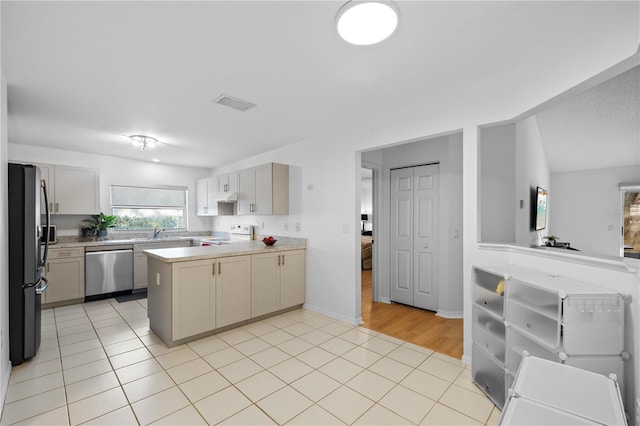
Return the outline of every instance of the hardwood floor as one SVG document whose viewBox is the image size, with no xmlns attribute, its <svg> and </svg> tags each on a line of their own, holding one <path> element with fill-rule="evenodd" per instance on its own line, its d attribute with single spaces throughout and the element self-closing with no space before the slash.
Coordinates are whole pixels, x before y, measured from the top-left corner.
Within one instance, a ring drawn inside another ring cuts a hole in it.
<svg viewBox="0 0 640 426">
<path fill-rule="evenodd" d="M 391 304 L 372 302 L 372 270 L 363 270 L 362 275 L 362 294 L 361 298 L 363 322 L 362 326 L 427 348 L 456 358 L 461 359 L 463 352 L 463 319 L 447 319 L 437 316 L 433 312 L 395 303 Z"/>
</svg>

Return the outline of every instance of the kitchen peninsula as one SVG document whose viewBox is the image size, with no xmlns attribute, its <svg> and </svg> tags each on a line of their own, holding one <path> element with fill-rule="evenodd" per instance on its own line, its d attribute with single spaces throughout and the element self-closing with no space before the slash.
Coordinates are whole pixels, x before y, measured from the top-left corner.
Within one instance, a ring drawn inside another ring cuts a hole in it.
<svg viewBox="0 0 640 426">
<path fill-rule="evenodd" d="M 276 246 L 268 247 L 260 241 L 244 241 L 221 245 L 145 250 L 148 260 L 148 313 L 151 330 L 169 347 L 242 325 L 274 314 L 299 307 L 304 303 L 305 291 L 305 253 L 306 241 L 302 239 L 288 239 L 278 242 Z"/>
</svg>

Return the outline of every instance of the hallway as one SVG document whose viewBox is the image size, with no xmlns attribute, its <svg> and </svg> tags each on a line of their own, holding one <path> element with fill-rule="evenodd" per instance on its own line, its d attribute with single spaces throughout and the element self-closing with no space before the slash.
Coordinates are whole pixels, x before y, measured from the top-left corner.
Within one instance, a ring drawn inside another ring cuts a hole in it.
<svg viewBox="0 0 640 426">
<path fill-rule="evenodd" d="M 433 312 L 395 303 L 391 304 L 372 302 L 372 270 L 362 270 L 362 295 L 361 299 L 363 326 L 372 330 L 416 344 L 429 349 L 460 359 L 463 354 L 463 319 L 448 319 L 437 316 Z"/>
</svg>

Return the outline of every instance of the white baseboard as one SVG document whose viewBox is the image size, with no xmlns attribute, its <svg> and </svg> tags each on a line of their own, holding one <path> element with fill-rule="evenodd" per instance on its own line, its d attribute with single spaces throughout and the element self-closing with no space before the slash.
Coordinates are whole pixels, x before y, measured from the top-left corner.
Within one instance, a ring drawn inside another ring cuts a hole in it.
<svg viewBox="0 0 640 426">
<path fill-rule="evenodd" d="M 334 312 L 328 311 L 317 306 L 312 305 L 305 303 L 303 306 L 303 308 L 323 315 L 341 321 L 357 326 L 361 325 L 363 322 L 362 317 L 360 316 L 356 318 L 352 318 L 346 317 L 342 315 L 337 314 Z"/>
<path fill-rule="evenodd" d="M 449 319 L 459 319 L 463 318 L 464 315 L 462 311 L 445 311 L 437 310 L 439 311 L 435 314 L 438 316 Z"/>
<path fill-rule="evenodd" d="M 472 364 L 472 360 L 471 356 L 469 356 L 465 354 L 463 354 L 461 361 L 463 364 L 471 366 L 470 365 Z"/>
</svg>

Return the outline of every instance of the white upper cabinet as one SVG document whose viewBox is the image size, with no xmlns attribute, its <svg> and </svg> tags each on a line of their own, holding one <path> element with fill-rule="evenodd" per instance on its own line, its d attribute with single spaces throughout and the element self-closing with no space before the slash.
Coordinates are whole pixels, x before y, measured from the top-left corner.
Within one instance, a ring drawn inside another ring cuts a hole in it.
<svg viewBox="0 0 640 426">
<path fill-rule="evenodd" d="M 289 165 L 274 163 L 269 163 L 264 165 L 242 170 L 239 172 L 238 203 L 238 215 L 285 215 L 289 213 Z"/>
<path fill-rule="evenodd" d="M 234 209 L 235 205 L 232 203 L 219 203 L 217 198 L 219 186 L 217 178 L 212 177 L 203 179 L 197 181 L 196 186 L 196 204 L 197 210 L 196 215 L 202 216 L 230 215 L 234 214 Z"/>
<path fill-rule="evenodd" d="M 196 214 L 199 216 L 205 216 L 214 214 L 209 211 L 209 187 L 213 185 L 212 178 L 205 178 L 197 181 L 196 186 L 196 202 L 197 210 Z"/>
<path fill-rule="evenodd" d="M 100 212 L 100 202 L 99 169 L 47 164 L 35 164 L 40 168 L 42 179 L 46 181 L 47 185 L 49 202 L 49 209 L 51 214 L 97 214 Z M 41 210 L 44 214 L 44 200 L 42 200 L 42 206 Z"/>
<path fill-rule="evenodd" d="M 231 172 L 217 177 L 218 185 L 218 193 L 230 193 L 238 191 L 238 172 Z"/>
</svg>

